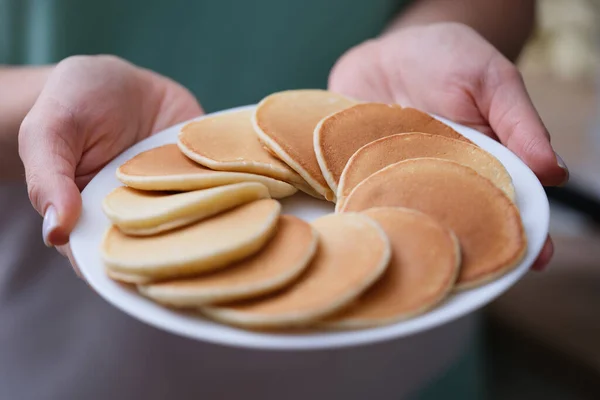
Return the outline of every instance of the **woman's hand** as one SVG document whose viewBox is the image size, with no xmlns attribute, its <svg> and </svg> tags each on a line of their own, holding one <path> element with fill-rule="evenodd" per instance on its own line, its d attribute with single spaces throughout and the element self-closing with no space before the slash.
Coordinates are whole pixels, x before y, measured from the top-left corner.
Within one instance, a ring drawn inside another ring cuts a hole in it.
<svg viewBox="0 0 600 400">
<path fill-rule="evenodd" d="M 500 141 L 521 158 L 534 172 L 543 184 L 548 186 L 564 184 L 568 179 L 568 171 L 564 163 L 551 146 L 550 137 L 528 95 L 521 76 L 516 67 L 474 30 L 464 25 L 455 23 L 439 23 L 401 29 L 360 45 L 350 50 L 337 62 L 330 75 L 329 86 L 331 90 L 364 100 L 398 103 L 404 106 L 412 106 L 474 128 Z M 549 237 L 533 269 L 541 269 L 549 262 L 554 250 Z"/>
<path fill-rule="evenodd" d="M 135 66 L 112 56 L 78 56 L 66 59 L 57 65 L 49 77 L 35 104 L 22 123 L 19 134 L 19 153 L 24 164 L 30 200 L 37 211 L 44 216 L 43 235 L 45 243 L 50 246 L 66 245 L 70 233 L 78 220 L 81 208 L 80 192 L 102 167 L 128 147 L 156 132 L 177 123 L 200 115 L 203 111 L 194 96 L 183 87 L 167 78 Z"/>
</svg>

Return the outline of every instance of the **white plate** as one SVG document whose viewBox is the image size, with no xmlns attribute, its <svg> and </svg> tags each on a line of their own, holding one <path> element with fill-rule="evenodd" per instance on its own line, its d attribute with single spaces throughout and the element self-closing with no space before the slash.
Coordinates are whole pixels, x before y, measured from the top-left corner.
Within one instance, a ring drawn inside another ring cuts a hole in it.
<svg viewBox="0 0 600 400">
<path fill-rule="evenodd" d="M 517 201 L 522 217 L 529 243 L 527 253 L 521 264 L 511 272 L 484 286 L 451 296 L 448 300 L 428 313 L 406 321 L 387 326 L 363 330 L 338 332 L 322 332 L 297 334 L 255 333 L 215 323 L 201 317 L 167 309 L 139 295 L 135 291 L 108 279 L 103 268 L 99 248 L 104 231 L 108 228 L 109 222 L 102 212 L 101 204 L 104 197 L 121 183 L 114 177 L 117 167 L 138 153 L 163 144 L 176 142 L 178 131 L 182 124 L 167 129 L 133 146 L 111 162 L 91 181 L 82 193 L 83 201 L 82 215 L 70 239 L 73 255 L 84 277 L 99 294 L 119 309 L 144 322 L 173 333 L 200 340 L 234 346 L 251 348 L 292 350 L 330 348 L 360 345 L 398 338 L 427 330 L 456 319 L 485 305 L 507 290 L 526 273 L 540 251 L 548 233 L 549 217 L 549 204 L 543 188 L 531 170 L 515 155 L 504 146 L 476 131 L 440 118 L 468 138 L 497 157 L 504 165 L 512 177 L 516 189 Z M 282 201 L 284 213 L 290 213 L 309 221 L 333 211 L 333 205 L 302 194 L 298 194 Z"/>
</svg>

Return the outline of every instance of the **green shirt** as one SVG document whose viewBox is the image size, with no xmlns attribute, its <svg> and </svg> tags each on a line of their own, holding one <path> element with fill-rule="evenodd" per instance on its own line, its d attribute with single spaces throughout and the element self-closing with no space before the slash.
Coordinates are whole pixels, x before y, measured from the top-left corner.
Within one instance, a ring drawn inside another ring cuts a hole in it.
<svg viewBox="0 0 600 400">
<path fill-rule="evenodd" d="M 281 89 L 326 87 L 328 72 L 338 57 L 347 49 L 369 38 L 376 36 L 406 1 L 398 0 L 302 0 L 298 1 L 272 0 L 246 1 L 216 0 L 205 1 L 171 0 L 124 1 L 120 0 L 0 0 L 0 63 L 33 64 L 56 62 L 69 55 L 108 53 L 117 55 L 173 78 L 193 91 L 208 112 L 255 102 L 265 95 Z"/>
<path fill-rule="evenodd" d="M 40 64 L 57 62 L 70 55 L 107 53 L 116 55 L 170 77 L 187 87 L 196 95 L 207 112 L 253 103 L 272 92 L 296 88 L 325 88 L 330 69 L 341 54 L 351 47 L 377 35 L 408 1 L 396 0 L 238 0 L 97 0 L 0 0 L 0 64 Z M 99 367 L 95 360 L 103 355 L 109 362 L 119 362 L 127 373 L 131 372 L 122 357 L 110 355 L 114 348 L 100 349 L 85 346 L 85 340 L 98 341 L 90 336 L 71 335 L 67 346 L 61 352 L 66 360 L 56 371 L 52 359 L 43 357 L 49 350 L 36 328 L 5 337 L 0 334 L 0 348 L 11 350 L 0 358 L 0 398 L 5 392 L 9 398 L 31 398 L 27 394 L 39 389 L 49 398 L 63 390 L 78 393 L 46 373 L 31 378 L 29 363 L 67 378 L 78 372 L 91 379 L 95 372 L 108 374 L 109 369 Z M 47 300 L 59 290 L 62 294 L 68 289 L 57 289 L 47 282 L 34 300 L 29 293 L 28 302 L 39 309 L 38 315 L 73 315 L 73 319 L 62 323 L 48 322 L 55 330 L 67 333 L 79 326 L 102 336 L 113 334 L 112 341 L 126 347 L 132 331 L 136 331 L 134 343 L 149 349 L 155 346 L 150 328 L 126 325 L 120 312 L 103 303 L 89 305 L 94 295 L 88 289 L 69 293 L 69 306 L 81 308 L 53 310 Z M 476 398 L 479 382 L 477 357 L 471 353 L 436 385 L 430 385 L 422 398 Z M 89 390 L 112 390 L 113 385 L 123 385 L 119 393 L 137 393 L 133 383 L 126 379 L 118 383 L 86 382 Z M 19 271 L 15 276 L 26 274 L 31 265 L 4 265 L 0 263 L 0 270 Z M 79 325 L 80 318 L 91 313 L 105 317 L 106 321 L 99 318 L 97 332 L 89 319 Z M 30 317 L 3 314 L 2 295 L 0 291 L 0 320 L 7 321 Z M 343 366 L 341 355 L 339 368 L 361 369 L 371 369 L 370 365 Z M 402 385 L 403 374 L 396 380 L 388 380 L 388 386 Z M 410 360 L 397 360 L 392 351 L 388 353 L 391 361 L 407 364 Z M 70 352 L 87 347 L 85 358 Z M 11 281 L 3 282 L 0 275 L 0 289 L 11 286 Z M 371 368 L 389 368 L 383 360 Z M 435 354 L 423 354 L 422 360 L 435 359 Z M 215 351 L 212 347 L 199 351 L 199 355 Z M 16 377 L 3 376 L 2 371 L 11 371 Z M 361 359 L 360 350 L 348 359 Z M 35 359 L 31 354 L 31 347 L 37 348 Z M 231 365 L 228 360 L 221 360 L 225 368 Z M 191 349 L 191 343 L 186 343 L 181 349 Z M 167 380 L 175 383 L 172 373 Z M 376 376 L 380 374 L 376 369 L 371 372 Z M 16 255 L 22 249 L 14 248 Z M 264 368 L 259 362 L 256 368 Z M 190 356 L 194 360 L 203 358 Z"/>
</svg>

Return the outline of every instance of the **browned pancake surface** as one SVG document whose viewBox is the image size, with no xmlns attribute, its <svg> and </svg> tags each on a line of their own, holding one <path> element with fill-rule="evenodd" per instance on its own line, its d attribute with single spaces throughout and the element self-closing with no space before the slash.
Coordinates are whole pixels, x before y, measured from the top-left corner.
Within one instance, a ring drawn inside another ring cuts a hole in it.
<svg viewBox="0 0 600 400">
<path fill-rule="evenodd" d="M 326 321 L 333 326 L 346 327 L 374 326 L 394 322 L 411 317 L 426 311 L 444 299 L 454 285 L 460 266 L 460 251 L 458 242 L 454 235 L 431 217 L 417 211 L 403 208 L 374 208 L 363 212 L 381 225 L 390 240 L 392 248 L 392 256 L 389 267 L 380 279 L 348 308 Z"/>
<path fill-rule="evenodd" d="M 479 147 L 467 142 L 437 135 L 422 133 L 407 133 L 388 136 L 369 143 L 362 147 L 351 157 L 343 171 L 338 188 L 338 200 L 341 204 L 355 186 L 374 173 L 391 164 L 413 158 L 433 157 L 454 161 L 472 168 L 485 177 L 489 179 L 507 194 L 510 198 L 514 200 L 514 188 L 512 184 L 512 179 L 502 164 L 492 155 Z"/>
<path fill-rule="evenodd" d="M 362 103 L 342 110 L 324 119 L 316 132 L 314 145 L 317 152 L 322 173 L 326 178 L 331 188 L 335 191 L 341 175 L 346 164 L 350 158 L 359 148 L 373 141 L 393 134 L 413 132 L 422 132 L 444 136 L 466 141 L 467 139 L 451 128 L 427 114 L 415 109 L 379 103 Z"/>
<path fill-rule="evenodd" d="M 354 102 L 340 95 L 331 92 L 320 90 L 295 90 L 273 94 L 264 99 L 257 107 L 254 119 L 261 141 L 283 160 L 299 173 L 315 190 L 329 199 L 334 198 L 322 174 L 314 152 L 313 141 L 313 135 L 315 128 L 321 119 L 331 114 L 354 104 Z"/>
<path fill-rule="evenodd" d="M 187 124 L 181 129 L 178 137 L 179 145 L 186 154 L 195 161 L 211 169 L 262 174 L 290 182 L 301 181 L 300 177 L 283 162 L 266 151 L 256 135 L 251 121 L 254 110 L 248 109 L 210 116 Z"/>
<path fill-rule="evenodd" d="M 138 154 L 119 167 L 119 171 L 123 174 L 134 176 L 155 176 L 178 175 L 205 173 L 211 173 L 210 170 L 199 165 L 182 154 L 176 144 L 167 144 Z"/>
<path fill-rule="evenodd" d="M 454 232 L 459 239 L 462 251 L 462 265 L 457 286 L 464 288 L 475 286 L 489 281 L 513 268 L 524 255 L 527 242 L 518 210 L 512 201 L 499 189 L 472 169 L 451 161 L 432 158 L 422 158 L 404 161 L 391 165 L 372 175 L 357 186 L 347 198 L 342 211 L 360 211 L 375 207 L 392 207 L 397 206 L 411 208 L 421 211 L 435 218 Z"/>
<path fill-rule="evenodd" d="M 217 171 L 204 167 L 190 159 L 182 153 L 176 144 L 168 144 L 139 153 L 117 168 L 117 178 L 127 186 L 143 190 L 182 191 L 196 190 L 243 182 L 257 182 L 265 185 L 269 190 L 271 197 L 276 198 L 288 197 L 296 192 L 296 188 L 286 182 L 263 175 L 239 172 Z"/>
</svg>

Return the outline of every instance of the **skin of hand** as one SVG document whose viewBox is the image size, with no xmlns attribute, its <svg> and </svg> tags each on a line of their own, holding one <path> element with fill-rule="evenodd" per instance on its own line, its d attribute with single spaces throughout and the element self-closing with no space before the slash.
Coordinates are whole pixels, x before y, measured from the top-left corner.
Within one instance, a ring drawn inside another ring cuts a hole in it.
<svg viewBox="0 0 600 400">
<path fill-rule="evenodd" d="M 35 103 L 23 121 L 19 131 L 19 154 L 24 165 L 30 200 L 37 211 L 44 216 L 43 237 L 47 246 L 55 246 L 73 262 L 67 245 L 70 233 L 78 220 L 81 210 L 81 199 L 80 192 L 100 169 L 124 150 L 143 139 L 170 126 L 203 114 L 202 108 L 192 94 L 182 86 L 167 78 L 112 56 L 74 56 L 59 62 L 48 77 L 46 83 Z"/>
<path fill-rule="evenodd" d="M 524 161 L 533 171 L 543 185 L 549 186 L 565 184 L 569 176 L 568 169 L 562 160 L 554 151 L 550 142 L 550 136 L 530 99 L 518 69 L 493 46 L 469 26 L 457 23 L 444 22 L 403 28 L 361 44 L 351 49 L 338 60 L 329 77 L 329 89 L 361 100 L 391 103 L 414 107 L 449 119 L 474 128 L 500 141 Z M 543 270 L 552 257 L 554 247 L 549 237 L 532 269 Z"/>
</svg>

